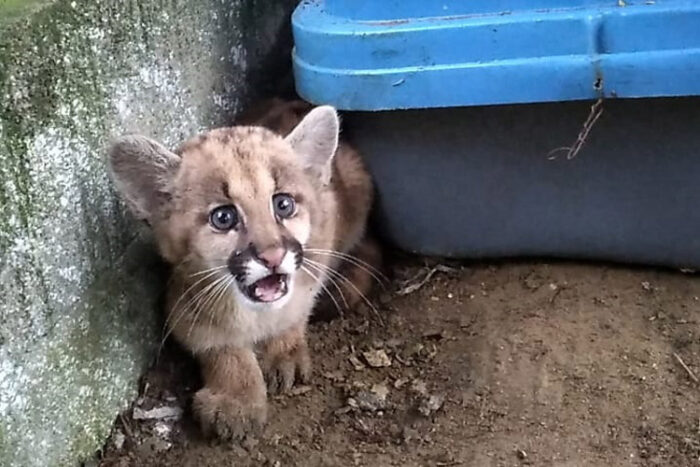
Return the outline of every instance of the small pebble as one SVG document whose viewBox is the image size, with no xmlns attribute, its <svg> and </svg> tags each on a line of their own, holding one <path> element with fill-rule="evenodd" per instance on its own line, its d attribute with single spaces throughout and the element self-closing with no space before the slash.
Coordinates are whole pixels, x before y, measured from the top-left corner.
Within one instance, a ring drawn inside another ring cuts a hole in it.
<svg viewBox="0 0 700 467">
<path fill-rule="evenodd" d="M 363 358 L 370 367 L 375 368 L 389 367 L 392 363 L 389 357 L 383 349 L 376 350 L 366 351 L 362 353 Z"/>
<path fill-rule="evenodd" d="M 349 360 L 353 367 L 356 371 L 360 371 L 366 368 L 364 364 L 354 355 L 351 355 L 348 360 Z"/>
<path fill-rule="evenodd" d="M 444 396 L 435 394 L 433 394 L 423 399 L 419 405 L 418 410 L 421 415 L 427 417 L 438 411 L 443 406 L 444 402 Z"/>
<path fill-rule="evenodd" d="M 126 439 L 125 435 L 120 431 L 116 431 L 113 438 L 113 442 L 114 446 L 117 450 L 121 450 L 123 447 L 125 443 Z"/>
<path fill-rule="evenodd" d="M 148 410 L 144 410 L 136 406 L 133 410 L 132 418 L 135 420 L 146 420 L 169 419 L 180 419 L 182 415 L 183 411 L 181 407 L 161 406 L 163 407 L 158 407 Z"/>
</svg>

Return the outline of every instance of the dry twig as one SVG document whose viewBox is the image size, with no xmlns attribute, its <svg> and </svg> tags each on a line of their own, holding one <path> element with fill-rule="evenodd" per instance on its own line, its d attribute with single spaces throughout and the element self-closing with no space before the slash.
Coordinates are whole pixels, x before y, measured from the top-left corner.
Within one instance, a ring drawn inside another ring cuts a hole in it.
<svg viewBox="0 0 700 467">
<path fill-rule="evenodd" d="M 407 295 L 417 291 L 425 285 L 433 276 L 436 272 L 451 273 L 458 272 L 458 270 L 442 264 L 439 264 L 428 270 L 427 273 L 423 270 L 411 279 L 405 281 L 403 286 L 399 290 L 395 291 L 397 295 Z"/>
<path fill-rule="evenodd" d="M 675 358 L 688 374 L 691 379 L 696 383 L 700 383 L 700 381 L 696 375 L 694 373 L 686 364 L 682 359 L 677 353 L 672 353 Z"/>
<path fill-rule="evenodd" d="M 552 305 L 553 305 L 556 299 L 563 289 L 563 287 L 559 286 L 554 290 L 554 292 L 550 298 L 549 300 L 549 304 Z"/>
<path fill-rule="evenodd" d="M 133 432 L 130 425 L 122 413 L 120 413 L 119 416 L 122 426 L 127 435 L 129 439 L 133 438 Z"/>
<path fill-rule="evenodd" d="M 601 96 L 591 107 L 590 112 L 577 138 L 571 146 L 566 146 L 557 148 L 551 151 L 547 155 L 548 160 L 553 160 L 557 158 L 557 153 L 564 151 L 566 152 L 566 159 L 569 160 L 573 159 L 579 153 L 596 121 L 599 119 L 602 114 L 603 110 L 602 106 L 603 102 L 603 98 Z"/>
</svg>

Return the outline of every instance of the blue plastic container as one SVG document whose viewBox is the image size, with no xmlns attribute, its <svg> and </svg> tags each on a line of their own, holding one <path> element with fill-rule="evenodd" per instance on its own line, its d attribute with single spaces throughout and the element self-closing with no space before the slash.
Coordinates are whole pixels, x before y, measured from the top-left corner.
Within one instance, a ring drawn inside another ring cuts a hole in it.
<svg viewBox="0 0 700 467">
<path fill-rule="evenodd" d="M 700 0 L 313 0 L 301 2 L 293 17 L 295 44 L 294 66 L 299 94 L 311 102 L 332 104 L 343 110 L 377 110 L 543 102 L 616 97 L 682 96 L 700 94 Z"/>
<path fill-rule="evenodd" d="M 385 238 L 401 248 L 418 253 L 462 257 L 554 256 L 700 268 L 700 98 L 622 99 L 617 98 L 700 96 L 700 0 L 441 0 L 318 0 L 301 2 L 292 19 L 295 39 L 294 65 L 297 90 L 302 97 L 317 104 L 330 104 L 347 111 L 344 115 L 345 134 L 361 150 L 377 183 L 377 223 Z M 569 161 L 561 152 L 554 161 L 548 157 L 553 149 L 574 143 L 591 104 L 571 101 L 602 98 L 604 111 L 579 154 Z"/>
</svg>

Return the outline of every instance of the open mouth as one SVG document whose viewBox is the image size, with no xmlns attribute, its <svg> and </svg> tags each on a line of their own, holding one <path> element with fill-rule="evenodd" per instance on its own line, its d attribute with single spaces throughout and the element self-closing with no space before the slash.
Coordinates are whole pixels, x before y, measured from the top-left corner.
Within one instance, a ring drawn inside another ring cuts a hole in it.
<svg viewBox="0 0 700 467">
<path fill-rule="evenodd" d="M 285 296 L 288 290 L 288 274 L 271 274 L 259 280 L 248 286 L 243 286 L 242 289 L 246 296 L 252 300 L 257 302 L 268 303 L 274 302 Z"/>
</svg>

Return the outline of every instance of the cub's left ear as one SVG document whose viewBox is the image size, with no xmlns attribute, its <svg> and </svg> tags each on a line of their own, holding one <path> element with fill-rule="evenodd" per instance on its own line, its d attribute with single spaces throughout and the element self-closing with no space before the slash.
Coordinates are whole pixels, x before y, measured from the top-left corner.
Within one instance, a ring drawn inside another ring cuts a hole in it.
<svg viewBox="0 0 700 467">
<path fill-rule="evenodd" d="M 323 184 L 328 184 L 331 178 L 332 170 L 332 160 L 338 147 L 339 133 L 339 119 L 335 109 L 330 106 L 321 106 L 312 109 L 285 139 L 303 161 L 304 165 L 318 175 Z"/>
</svg>

